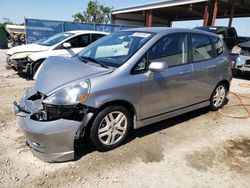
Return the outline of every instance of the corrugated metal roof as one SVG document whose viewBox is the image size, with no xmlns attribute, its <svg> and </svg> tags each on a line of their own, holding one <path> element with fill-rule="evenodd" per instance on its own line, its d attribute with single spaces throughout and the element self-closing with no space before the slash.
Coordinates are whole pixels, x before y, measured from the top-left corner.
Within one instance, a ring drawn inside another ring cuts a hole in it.
<svg viewBox="0 0 250 188">
<path fill-rule="evenodd" d="M 202 2 L 206 2 L 208 0 L 169 0 L 167 1 L 163 1 L 152 3 L 140 5 L 133 6 L 125 8 L 115 9 L 112 12 L 112 14 L 116 14 L 127 13 L 131 12 L 147 10 L 151 9 L 155 9 L 169 7 L 182 5 L 196 3 Z"/>
</svg>

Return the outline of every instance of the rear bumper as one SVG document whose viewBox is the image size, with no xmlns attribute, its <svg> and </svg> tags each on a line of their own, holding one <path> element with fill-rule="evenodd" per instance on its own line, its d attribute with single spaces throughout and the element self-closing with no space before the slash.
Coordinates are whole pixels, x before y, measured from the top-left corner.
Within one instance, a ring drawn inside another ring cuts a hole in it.
<svg viewBox="0 0 250 188">
<path fill-rule="evenodd" d="M 26 142 L 30 148 L 34 156 L 44 161 L 49 162 L 59 162 L 73 160 L 74 158 L 74 143 L 76 134 L 81 125 L 81 122 L 70 120 L 60 119 L 52 121 L 42 121 L 32 120 L 29 114 L 22 112 L 16 113 L 17 117 L 18 123 L 26 136 L 27 141 Z"/>
</svg>

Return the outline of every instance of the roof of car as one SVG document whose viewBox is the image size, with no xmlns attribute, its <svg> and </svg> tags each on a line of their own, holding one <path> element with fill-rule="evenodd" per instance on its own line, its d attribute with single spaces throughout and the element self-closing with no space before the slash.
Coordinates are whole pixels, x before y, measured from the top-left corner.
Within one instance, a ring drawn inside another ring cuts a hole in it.
<svg viewBox="0 0 250 188">
<path fill-rule="evenodd" d="M 70 31 L 66 31 L 67 33 L 78 34 L 92 33 L 101 34 L 108 34 L 110 33 L 100 31 L 86 30 L 74 30 Z"/>
<path fill-rule="evenodd" d="M 195 28 L 217 28 L 215 29 L 222 28 L 226 28 L 224 29 L 230 28 L 234 28 L 234 27 L 220 26 L 200 26 Z"/>
<path fill-rule="evenodd" d="M 128 29 L 128 31 L 132 31 L 145 32 L 162 33 L 167 33 L 184 32 L 190 32 L 200 34 L 198 33 L 202 34 L 205 34 L 214 36 L 218 36 L 212 33 L 196 29 L 186 29 L 178 28 L 162 27 L 146 27 L 144 28 L 140 28 Z"/>
</svg>

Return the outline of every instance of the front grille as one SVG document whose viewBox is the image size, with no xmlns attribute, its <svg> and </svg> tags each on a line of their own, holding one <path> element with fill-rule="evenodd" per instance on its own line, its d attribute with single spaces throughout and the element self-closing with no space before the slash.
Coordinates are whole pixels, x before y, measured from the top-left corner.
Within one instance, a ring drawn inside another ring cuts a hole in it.
<svg viewBox="0 0 250 188">
<path fill-rule="evenodd" d="M 244 56 L 250 56 L 250 48 L 245 47 L 241 47 L 241 51 L 240 54 Z"/>
<path fill-rule="evenodd" d="M 48 113 L 56 114 L 60 115 L 65 116 L 69 115 L 75 112 L 76 108 L 76 106 L 75 105 L 65 106 L 60 106 L 52 105 L 44 104 L 43 106 L 45 111 Z"/>
<path fill-rule="evenodd" d="M 86 112 L 88 110 L 85 106 L 81 105 L 71 105 L 67 106 L 59 105 L 51 105 L 43 103 L 43 109 L 46 114 L 46 119 L 49 120 L 58 119 L 63 118 L 68 119 L 81 121 L 83 117 L 83 116 Z"/>
</svg>

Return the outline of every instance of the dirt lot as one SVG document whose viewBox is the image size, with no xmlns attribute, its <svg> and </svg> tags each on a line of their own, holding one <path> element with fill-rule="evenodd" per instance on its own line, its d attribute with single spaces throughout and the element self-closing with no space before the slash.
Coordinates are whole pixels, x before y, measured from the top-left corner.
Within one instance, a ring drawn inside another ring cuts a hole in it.
<svg viewBox="0 0 250 188">
<path fill-rule="evenodd" d="M 118 187 L 230 187 L 249 187 L 250 183 L 250 118 L 246 119 L 236 119 L 225 117 L 216 112 L 210 112 L 206 109 L 199 110 L 149 126 L 139 130 L 133 131 L 127 143 L 117 149 L 109 152 L 101 153 L 96 151 L 91 147 L 87 148 L 83 148 L 83 153 L 78 160 L 65 163 L 57 163 L 51 164 L 43 162 L 33 156 L 29 150 L 25 145 L 25 139 L 21 131 L 16 122 L 15 116 L 12 111 L 12 104 L 14 100 L 19 100 L 25 90 L 33 84 L 33 81 L 27 80 L 16 75 L 15 71 L 5 69 L 5 56 L 4 51 L 0 51 L 0 167 L 0 187 Z M 240 87 L 238 83 L 250 83 L 250 76 L 246 75 L 242 78 L 233 80 L 232 86 L 231 90 L 250 95 L 250 89 Z M 227 112 L 234 113 L 242 113 L 242 109 L 236 108 L 232 110 L 228 109 Z M 229 98 L 229 103 L 233 103 L 236 99 L 230 95 Z"/>
</svg>

